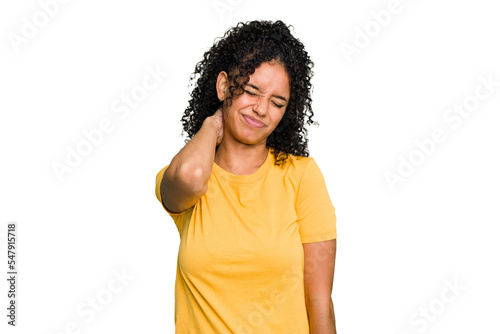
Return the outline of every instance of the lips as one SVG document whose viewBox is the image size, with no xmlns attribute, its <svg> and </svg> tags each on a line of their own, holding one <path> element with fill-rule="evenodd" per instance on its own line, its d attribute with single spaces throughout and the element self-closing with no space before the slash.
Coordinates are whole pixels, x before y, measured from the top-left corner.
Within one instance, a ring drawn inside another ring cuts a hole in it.
<svg viewBox="0 0 500 334">
<path fill-rule="evenodd" d="M 247 115 L 243 115 L 243 117 L 247 123 L 248 124 L 253 127 L 257 128 L 261 128 L 265 126 L 265 124 L 258 120 L 252 117 Z"/>
</svg>

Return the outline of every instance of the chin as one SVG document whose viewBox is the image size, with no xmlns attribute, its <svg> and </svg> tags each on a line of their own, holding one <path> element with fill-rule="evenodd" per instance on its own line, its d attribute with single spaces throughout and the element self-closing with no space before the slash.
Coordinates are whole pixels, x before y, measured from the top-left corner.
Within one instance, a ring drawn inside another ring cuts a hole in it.
<svg viewBox="0 0 500 334">
<path fill-rule="evenodd" d="M 237 140 L 244 144 L 249 145 L 256 145 L 260 144 L 265 143 L 267 142 L 267 138 L 263 138 L 259 137 L 257 138 L 254 136 L 244 136 L 237 138 Z"/>
</svg>

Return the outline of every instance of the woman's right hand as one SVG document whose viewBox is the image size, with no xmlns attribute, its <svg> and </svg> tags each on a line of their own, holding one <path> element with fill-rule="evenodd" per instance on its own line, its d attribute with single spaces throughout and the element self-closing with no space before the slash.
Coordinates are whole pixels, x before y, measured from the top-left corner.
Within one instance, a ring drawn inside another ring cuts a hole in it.
<svg viewBox="0 0 500 334">
<path fill-rule="evenodd" d="M 222 111 L 222 107 L 221 106 L 213 115 L 209 117 L 217 126 L 218 127 L 217 136 L 217 144 L 215 145 L 219 145 L 222 141 L 224 134 L 224 120 Z"/>
</svg>

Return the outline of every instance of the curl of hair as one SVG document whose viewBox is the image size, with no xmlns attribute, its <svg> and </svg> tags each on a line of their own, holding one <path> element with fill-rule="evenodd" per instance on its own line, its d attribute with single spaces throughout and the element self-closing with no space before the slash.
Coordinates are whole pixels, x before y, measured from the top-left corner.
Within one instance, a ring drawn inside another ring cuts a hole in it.
<svg viewBox="0 0 500 334">
<path fill-rule="evenodd" d="M 270 148 L 275 158 L 275 165 L 281 165 L 286 161 L 289 154 L 297 156 L 309 156 L 308 147 L 307 130 L 304 125 L 318 124 L 313 118 L 311 92 L 312 88 L 311 81 L 314 65 L 301 42 L 291 34 L 289 27 L 279 20 L 274 22 L 268 21 L 261 21 L 241 22 L 226 32 L 223 37 L 216 39 L 213 46 L 205 52 L 202 60 L 196 64 L 195 69 L 190 78 L 191 85 L 195 82 L 190 101 L 181 119 L 183 130 L 187 135 L 186 143 L 199 131 L 205 119 L 213 114 L 222 104 L 217 97 L 216 86 L 217 75 L 223 70 L 232 77 L 232 84 L 229 88 L 229 96 L 224 102 L 230 105 L 234 96 L 241 94 L 242 90 L 249 81 L 249 77 L 261 63 L 274 60 L 283 65 L 289 77 L 290 87 L 290 96 L 287 108 L 279 124 L 267 139 L 266 146 Z"/>
</svg>

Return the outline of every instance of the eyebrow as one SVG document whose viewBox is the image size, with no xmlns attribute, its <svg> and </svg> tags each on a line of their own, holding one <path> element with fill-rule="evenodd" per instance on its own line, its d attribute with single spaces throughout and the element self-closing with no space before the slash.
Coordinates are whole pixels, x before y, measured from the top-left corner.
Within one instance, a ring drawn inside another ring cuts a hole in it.
<svg viewBox="0 0 500 334">
<path fill-rule="evenodd" d="M 285 102 L 288 102 L 288 100 L 284 97 L 280 95 L 272 95 L 272 96 L 282 100 Z M 248 83 L 247 85 L 255 89 L 260 92 L 261 92 L 260 88 L 252 84 Z"/>
</svg>

